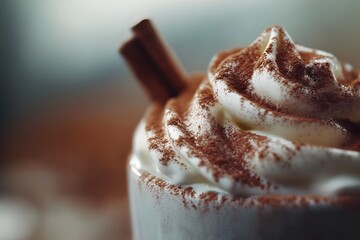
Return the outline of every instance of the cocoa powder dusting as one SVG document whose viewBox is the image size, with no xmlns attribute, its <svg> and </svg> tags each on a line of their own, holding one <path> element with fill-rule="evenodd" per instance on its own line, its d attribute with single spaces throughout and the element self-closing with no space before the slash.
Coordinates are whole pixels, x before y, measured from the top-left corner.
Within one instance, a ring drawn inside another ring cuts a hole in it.
<svg viewBox="0 0 360 240">
<path fill-rule="evenodd" d="M 228 52 L 230 56 L 226 57 L 223 53 L 220 58 L 226 59 L 219 63 L 217 62 L 215 75 L 217 79 L 226 79 L 226 83 L 230 90 L 238 93 L 254 102 L 263 108 L 268 109 L 279 114 L 291 114 L 284 106 L 275 105 L 265 99 L 260 97 L 252 92 L 251 78 L 255 69 L 264 69 L 273 75 L 275 79 L 279 79 L 281 85 L 288 86 L 291 82 L 290 93 L 294 98 L 301 97 L 306 93 L 305 97 L 309 99 L 318 111 L 313 113 L 321 118 L 321 114 L 326 115 L 331 115 L 337 105 L 338 110 L 354 104 L 352 95 L 345 91 L 340 91 L 337 84 L 342 84 L 346 86 L 352 86 L 353 92 L 360 88 L 359 72 L 353 70 L 349 71 L 345 71 L 343 66 L 344 79 L 335 79 L 330 66 L 327 62 L 319 63 L 312 62 L 325 56 L 316 54 L 315 50 L 308 52 L 298 50 L 295 44 L 290 41 L 285 35 L 285 31 L 280 27 L 275 27 L 279 35 L 271 40 L 277 40 L 277 46 L 275 50 L 273 43 L 268 44 L 264 52 L 260 51 L 264 43 L 256 42 L 248 47 L 234 52 Z M 267 56 L 275 51 L 276 53 L 275 61 Z M 307 113 L 300 114 L 296 117 L 310 117 Z M 271 28 L 265 30 L 269 32 Z"/>
<path fill-rule="evenodd" d="M 305 70 L 305 65 L 303 60 L 298 53 L 296 48 L 285 36 L 285 32 L 281 28 L 279 32 L 278 43 L 278 47 L 276 57 L 276 63 L 280 73 L 286 78 L 294 82 L 300 82 L 305 85 L 306 81 L 303 77 Z"/>
<path fill-rule="evenodd" d="M 218 69 L 217 76 L 220 79 L 226 79 L 228 85 L 232 90 L 246 94 L 249 93 L 249 85 L 250 87 L 249 80 L 250 80 L 256 64 L 258 59 L 261 55 L 260 50 L 260 44 L 256 44 L 252 47 L 243 49 L 236 54 L 227 58 L 224 62 L 222 62 L 221 68 Z"/>
<path fill-rule="evenodd" d="M 141 171 L 141 175 L 139 179 L 140 183 L 145 183 L 150 190 L 155 194 L 156 194 L 156 198 L 159 199 L 161 194 L 165 192 L 167 192 L 173 195 L 173 196 L 177 196 L 181 197 L 184 208 L 188 208 L 190 203 L 190 206 L 196 209 L 197 207 L 191 199 L 195 199 L 195 195 L 196 193 L 192 187 L 183 187 L 180 185 L 175 185 L 168 183 L 167 182 L 148 173 L 143 171 Z"/>
<path fill-rule="evenodd" d="M 341 196 L 333 197 L 309 195 L 269 195 L 244 197 L 229 195 L 210 191 L 204 192 L 196 192 L 192 187 L 184 187 L 180 185 L 175 185 L 168 183 L 163 180 L 141 170 L 141 174 L 139 179 L 140 183 L 138 184 L 145 184 L 148 189 L 153 193 L 158 201 L 167 194 L 180 198 L 183 204 L 184 208 L 190 208 L 204 212 L 211 210 L 211 208 L 218 211 L 222 206 L 236 205 L 240 207 L 249 207 L 262 208 L 264 207 L 279 208 L 290 206 L 304 208 L 316 205 L 330 204 L 333 206 L 337 206 L 346 208 L 359 210 L 360 206 L 360 198 L 358 197 Z"/>
<path fill-rule="evenodd" d="M 209 204 L 211 202 L 217 201 L 219 196 L 219 194 L 215 192 L 204 192 L 199 195 L 199 199 L 205 203 L 205 204 Z"/>
<path fill-rule="evenodd" d="M 258 104 L 266 109 L 272 110 L 276 110 L 282 113 L 282 109 L 278 109 L 275 105 L 262 99 L 257 95 L 252 93 L 252 88 L 250 80 L 255 69 L 260 65 L 264 65 L 268 62 L 263 61 L 259 61 L 262 54 L 260 50 L 261 46 L 260 42 L 257 42 L 247 48 L 244 48 L 235 52 L 229 52 L 234 55 L 228 57 L 223 60 L 218 67 L 216 74 L 216 79 L 226 79 L 226 83 L 230 91 L 236 92 L 240 94 Z M 269 49 L 272 47 L 270 45 Z"/>
<path fill-rule="evenodd" d="M 201 73 L 193 76 L 187 87 L 179 97 L 169 100 L 166 105 L 160 104 L 154 104 L 151 109 L 146 120 L 146 132 L 152 131 L 154 135 L 148 138 L 148 144 L 149 149 L 159 151 L 161 154 L 160 162 L 166 166 L 172 161 L 181 166 L 185 168 L 184 164 L 177 160 L 177 156 L 171 144 L 165 135 L 164 115 L 165 109 L 170 109 L 174 112 L 182 113 L 188 109 L 188 106 L 195 91 L 204 77 Z M 180 120 L 181 116 L 175 116 L 166 123 L 169 125 L 174 125 L 185 131 L 187 130 Z"/>
<path fill-rule="evenodd" d="M 169 164 L 169 161 L 174 161 L 175 157 L 175 153 L 173 149 L 168 147 L 168 141 L 164 137 L 164 126 L 175 126 L 182 132 L 182 136 L 173 144 L 180 146 L 185 146 L 190 149 L 190 154 L 200 159 L 199 167 L 204 167 L 211 171 L 216 182 L 222 177 L 227 176 L 238 182 L 251 186 L 255 186 L 265 188 L 270 185 L 261 182 L 259 177 L 250 171 L 245 160 L 246 156 L 258 150 L 255 145 L 260 145 L 260 142 L 267 141 L 266 137 L 256 135 L 232 125 L 224 126 L 215 119 L 210 113 L 209 108 L 215 105 L 215 100 L 210 86 L 207 82 L 201 89 L 196 91 L 198 102 L 198 107 L 208 114 L 207 119 L 210 128 L 208 132 L 202 135 L 192 135 L 188 130 L 187 122 L 191 122 L 193 120 L 188 118 L 189 104 L 195 93 L 198 83 L 195 83 L 193 87 L 177 98 L 168 102 L 165 108 L 172 112 L 171 117 L 165 124 L 163 118 L 164 106 L 155 107 L 147 120 L 147 131 L 151 130 L 155 133 L 154 137 L 148 138 L 150 149 L 156 149 L 162 153 L 161 163 L 165 165 Z"/>
<path fill-rule="evenodd" d="M 160 159 L 160 161 L 163 165 L 167 166 L 171 160 L 175 159 L 175 153 L 173 149 L 168 145 L 168 141 L 165 137 L 164 127 L 162 121 L 163 115 L 164 113 L 164 109 L 162 105 L 154 105 L 146 121 L 146 131 L 152 131 L 154 135 L 154 136 L 148 138 L 148 146 L 150 150 L 154 150 L 155 149 L 159 151 L 162 155 Z"/>
<path fill-rule="evenodd" d="M 244 48 L 237 48 L 227 51 L 223 51 L 217 54 L 216 57 L 209 70 L 211 71 L 209 72 L 213 72 L 217 71 L 217 67 L 229 56 L 241 51 Z"/>
<path fill-rule="evenodd" d="M 258 118 L 265 120 L 265 115 L 271 112 L 275 118 L 285 115 L 290 118 L 306 122 L 316 121 L 322 124 L 336 124 L 345 128 L 349 133 L 349 140 L 340 148 L 360 151 L 360 126 L 356 123 L 331 117 L 324 117 L 332 114 L 337 108 L 344 109 L 354 104 L 354 99 L 349 91 L 334 91 L 341 88 L 341 84 L 360 88 L 359 74 L 352 71 L 344 73 L 344 79 L 334 79 L 334 75 L 328 62 L 313 62 L 317 59 L 323 57 L 314 52 L 302 52 L 286 37 L 283 29 L 279 28 L 277 45 L 271 44 L 262 52 L 263 47 L 261 42 L 256 42 L 247 48 L 237 49 L 221 53 L 210 68 L 215 77 L 215 81 L 225 81 L 230 91 L 238 93 L 263 108 L 265 113 Z M 235 125 L 227 120 L 220 120 L 212 113 L 216 110 L 218 115 L 224 114 L 223 109 L 217 110 L 213 107 L 217 104 L 210 84 L 203 74 L 190 79 L 188 86 L 181 95 L 168 101 L 166 105 L 154 105 L 146 121 L 146 131 L 151 131 L 154 135 L 148 138 L 149 148 L 158 150 L 161 154 L 160 162 L 166 166 L 171 162 L 184 166 L 174 150 L 174 146 L 189 149 L 189 156 L 199 158 L 199 166 L 211 172 L 216 182 L 225 177 L 229 177 L 237 183 L 252 187 L 258 187 L 264 189 L 275 187 L 261 179 L 248 168 L 247 156 L 254 156 L 257 152 L 260 159 L 266 159 L 270 154 L 275 161 L 279 161 L 283 158 L 270 151 L 267 146 L 259 150 L 259 146 L 265 146 L 269 142 L 269 138 L 255 134 L 246 130 L 246 126 Z M 260 97 L 253 92 L 251 80 L 254 70 L 260 67 L 270 71 L 282 86 L 290 88 L 290 95 L 295 98 L 308 99 L 319 111 L 315 117 L 300 113 L 295 115 L 291 113 L 284 107 L 276 105 Z M 194 104 L 205 117 L 208 129 L 200 134 L 190 132 L 189 127 L 192 123 L 190 112 Z M 168 126 L 176 127 L 181 133 L 180 137 L 174 142 L 170 142 L 165 131 Z M 183 199 L 194 194 L 193 189 L 183 189 L 179 186 L 172 189 L 173 192 L 181 195 Z M 296 150 L 285 147 L 284 151 L 290 160 L 301 147 L 302 143 L 296 143 Z M 208 193 L 199 197 L 205 202 L 213 201 L 217 196 Z M 257 202 L 261 201 L 276 205 L 277 198 L 257 198 Z M 275 60 L 266 57 L 276 50 Z M 171 112 L 170 118 L 165 121 L 164 112 Z M 290 195 L 288 201 L 296 201 Z M 288 162 L 284 161 L 283 166 L 287 166 Z M 303 199 L 296 198 L 299 203 Z"/>
<path fill-rule="evenodd" d="M 177 143 L 181 146 L 187 146 L 190 150 L 190 154 L 200 159 L 199 167 L 205 167 L 211 171 L 216 181 L 219 181 L 220 177 L 228 176 L 238 182 L 251 186 L 266 187 L 266 185 L 260 181 L 260 178 L 251 172 L 248 168 L 245 158 L 257 150 L 256 145 L 267 141 L 266 137 L 256 135 L 231 125 L 224 126 L 217 121 L 214 117 L 209 114 L 207 117 L 208 123 L 210 126 L 210 130 L 203 135 L 193 136 L 188 133 L 178 139 Z M 214 104 L 214 98 L 212 93 L 209 88 L 205 88 L 198 93 L 200 101 L 199 102 L 201 108 L 206 110 Z"/>
</svg>

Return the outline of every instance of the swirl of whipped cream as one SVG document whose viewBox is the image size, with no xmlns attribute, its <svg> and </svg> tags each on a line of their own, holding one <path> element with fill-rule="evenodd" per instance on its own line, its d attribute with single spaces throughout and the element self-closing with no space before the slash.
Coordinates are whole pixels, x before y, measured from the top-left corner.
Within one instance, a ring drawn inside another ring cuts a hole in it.
<svg viewBox="0 0 360 240">
<path fill-rule="evenodd" d="M 201 186 L 208 190 L 223 191 L 239 195 L 284 194 L 312 194 L 331 195 L 360 193 L 360 83 L 359 73 L 353 70 L 349 64 L 342 64 L 331 54 L 321 51 L 307 48 L 294 43 L 284 29 L 277 25 L 267 29 L 248 47 L 220 53 L 214 57 L 210 64 L 207 78 L 200 75 L 192 78 L 188 88 L 181 96 L 170 100 L 165 105 L 156 105 L 152 107 L 139 127 L 135 136 L 134 149 L 138 166 L 174 184 L 183 184 Z"/>
</svg>

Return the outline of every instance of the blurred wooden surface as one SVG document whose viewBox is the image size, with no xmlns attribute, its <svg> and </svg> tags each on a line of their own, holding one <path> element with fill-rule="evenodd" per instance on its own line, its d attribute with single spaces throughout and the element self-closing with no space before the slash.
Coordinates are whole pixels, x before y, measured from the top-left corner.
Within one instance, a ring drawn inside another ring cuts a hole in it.
<svg viewBox="0 0 360 240">
<path fill-rule="evenodd" d="M 124 239 L 130 236 L 126 186 L 126 164 L 131 145 L 133 131 L 144 112 L 146 104 L 146 98 L 139 90 L 129 90 L 111 86 L 107 87 L 90 91 L 80 96 L 67 99 L 16 120 L 3 139 L 5 139 L 3 146 L 4 172 L 11 172 L 15 169 L 44 168 L 60 176 L 59 193 L 94 206 L 103 206 L 110 203 L 119 202 L 124 216 L 120 216 L 122 223 L 119 223 Z M 28 189 L 28 195 L 37 194 Z M 21 186 L 14 186 L 21 189 Z M 36 199 L 40 197 L 32 196 Z"/>
</svg>

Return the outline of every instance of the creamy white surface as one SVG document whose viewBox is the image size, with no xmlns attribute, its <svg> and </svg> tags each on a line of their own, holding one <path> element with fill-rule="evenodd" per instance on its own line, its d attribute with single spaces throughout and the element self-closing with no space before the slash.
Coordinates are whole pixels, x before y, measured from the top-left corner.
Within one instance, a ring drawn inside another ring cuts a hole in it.
<svg viewBox="0 0 360 240">
<path fill-rule="evenodd" d="M 200 107 L 199 94 L 209 84 L 205 79 L 193 97 L 186 122 L 187 130 L 195 137 L 202 136 L 211 130 L 209 119 L 214 119 L 233 131 L 249 131 L 257 135 L 266 136 L 269 141 L 258 145 L 254 142 L 259 151 L 246 154 L 247 168 L 263 182 L 268 182 L 272 185 L 266 189 L 259 187 L 249 186 L 240 180 L 234 180 L 231 176 L 223 175 L 217 180 L 208 167 L 199 165 L 200 160 L 191 152 L 187 146 L 179 146 L 175 141 L 184 134 L 181 129 L 171 125 L 167 125 L 167 120 L 178 113 L 170 108 L 166 107 L 163 121 L 167 143 L 176 153 L 176 161 L 172 161 L 166 166 L 160 160 L 161 152 L 148 148 L 148 139 L 154 133 L 145 130 L 144 121 L 140 123 L 135 134 L 131 164 L 135 168 L 144 170 L 173 184 L 200 186 L 202 191 L 212 190 L 242 195 L 287 194 L 318 194 L 331 196 L 343 193 L 356 194 L 360 193 L 360 152 L 346 150 L 339 148 L 350 137 L 346 129 L 332 120 L 333 116 L 356 121 L 360 120 L 359 100 L 360 92 L 354 87 L 342 85 L 343 71 L 350 71 L 351 67 L 347 64 L 344 69 L 338 60 L 331 54 L 294 44 L 286 32 L 284 38 L 288 39 L 293 45 L 293 51 L 314 52 L 320 56 L 306 64 L 327 63 L 333 74 L 333 80 L 323 91 L 346 92 L 354 97 L 353 104 L 346 108 L 342 105 L 334 106 L 333 112 L 319 110 L 316 104 L 310 100 L 309 96 L 315 92 L 311 91 L 311 84 L 299 87 L 300 95 L 295 98 L 290 94 L 292 86 L 300 84 L 296 82 L 285 83 L 286 79 L 278 79 L 279 75 L 268 71 L 267 65 L 255 69 L 250 81 L 253 93 L 262 99 L 286 110 L 286 114 L 270 110 L 238 92 L 231 90 L 227 83 L 227 79 L 218 79 L 218 72 L 211 72 L 211 66 L 216 60 L 216 55 L 210 64 L 208 80 L 217 103 L 206 111 Z M 276 55 L 279 39 L 279 31 L 285 31 L 278 27 L 273 27 L 266 31 L 251 45 L 261 43 L 264 51 L 272 44 L 273 49 L 264 53 L 277 70 Z M 262 160 L 258 155 L 263 149 L 266 153 L 266 157 Z M 306 117 L 297 118 L 298 114 L 306 115 Z M 234 62 L 230 67 L 237 67 Z M 300 148 L 298 142 L 302 142 Z"/>
</svg>

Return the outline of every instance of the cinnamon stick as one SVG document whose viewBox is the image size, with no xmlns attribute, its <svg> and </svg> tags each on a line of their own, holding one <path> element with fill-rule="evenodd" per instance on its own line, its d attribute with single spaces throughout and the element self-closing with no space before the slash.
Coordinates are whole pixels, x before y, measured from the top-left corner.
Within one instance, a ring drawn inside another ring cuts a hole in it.
<svg viewBox="0 0 360 240">
<path fill-rule="evenodd" d="M 120 53 L 122 54 L 128 65 L 132 70 L 135 75 L 147 92 L 151 100 L 157 102 L 164 102 L 168 99 L 174 94 L 172 89 L 169 88 L 164 80 L 165 78 L 154 62 L 148 54 L 141 44 L 138 39 L 132 38 L 122 45 L 120 49 Z"/>
<path fill-rule="evenodd" d="M 186 85 L 185 82 L 185 77 L 179 63 L 170 51 L 169 49 L 159 35 L 149 19 L 144 19 L 133 27 L 132 30 L 136 36 L 147 50 L 149 54 L 156 64 L 164 74 L 167 79 L 178 93 L 182 91 Z"/>
<path fill-rule="evenodd" d="M 120 52 L 136 76 L 137 78 L 147 91 L 153 101 L 160 102 L 165 102 L 171 97 L 177 96 L 186 86 L 185 76 L 180 66 L 170 52 L 149 20 L 143 20 L 132 28 L 134 35 L 131 39 L 121 46 Z"/>
</svg>

